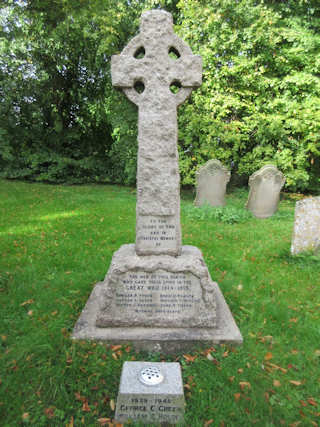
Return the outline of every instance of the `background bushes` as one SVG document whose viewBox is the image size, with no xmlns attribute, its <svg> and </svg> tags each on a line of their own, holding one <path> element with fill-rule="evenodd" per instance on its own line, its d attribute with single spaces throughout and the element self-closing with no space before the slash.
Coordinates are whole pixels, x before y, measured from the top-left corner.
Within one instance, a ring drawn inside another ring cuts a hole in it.
<svg viewBox="0 0 320 427">
<path fill-rule="evenodd" d="M 203 60 L 203 84 L 179 110 L 179 148 L 182 185 L 193 185 L 197 168 L 210 158 L 217 158 L 244 178 L 271 160 L 287 176 L 286 189 L 293 191 L 318 191 L 320 182 L 320 7 L 317 0 L 274 1 L 190 0 L 154 2 L 99 0 L 89 1 L 37 0 L 20 3 L 5 0 L 1 9 L 0 112 L 0 173 L 2 177 L 54 182 L 111 182 L 134 184 L 136 175 L 137 133 L 137 110 L 131 103 L 111 86 L 110 59 L 112 54 L 117 54 L 138 31 L 140 14 L 145 8 L 162 7 L 173 13 L 177 32 Z"/>
</svg>

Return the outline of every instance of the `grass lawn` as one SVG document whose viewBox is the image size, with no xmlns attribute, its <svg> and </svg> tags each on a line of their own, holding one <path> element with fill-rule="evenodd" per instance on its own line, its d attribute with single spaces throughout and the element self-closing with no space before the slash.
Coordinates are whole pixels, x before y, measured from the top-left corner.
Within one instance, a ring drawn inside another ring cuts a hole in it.
<svg viewBox="0 0 320 427">
<path fill-rule="evenodd" d="M 200 247 L 213 279 L 217 281 L 243 335 L 244 346 L 233 348 L 225 346 L 165 358 L 159 354 L 134 353 L 130 346 L 114 347 L 87 342 L 71 342 L 70 333 L 95 283 L 103 279 L 108 269 L 113 252 L 123 244 L 135 241 L 135 190 L 118 186 L 55 186 L 1 180 L 0 185 L 0 344 L 0 425 L 9 427 L 22 425 L 43 426 L 111 426 L 122 364 L 126 360 L 179 361 L 182 366 L 186 400 L 186 426 L 193 426 L 299 426 L 320 425 L 320 262 L 317 256 L 292 257 L 289 252 L 294 219 L 294 201 L 287 197 L 280 204 L 279 212 L 271 218 L 263 220 L 254 219 L 243 208 L 248 192 L 238 190 L 227 196 L 228 207 L 217 212 L 207 208 L 197 209 L 192 206 L 192 194 L 182 194 L 182 223 L 183 243 Z"/>
</svg>

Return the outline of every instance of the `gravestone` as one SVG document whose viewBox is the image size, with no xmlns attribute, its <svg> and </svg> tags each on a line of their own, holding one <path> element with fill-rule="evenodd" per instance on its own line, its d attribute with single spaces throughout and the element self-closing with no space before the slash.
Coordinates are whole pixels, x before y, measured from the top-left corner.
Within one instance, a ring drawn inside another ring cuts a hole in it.
<svg viewBox="0 0 320 427">
<path fill-rule="evenodd" d="M 285 182 L 285 176 L 273 165 L 266 165 L 251 175 L 249 179 L 249 183 L 250 189 L 247 203 L 246 204 L 246 208 L 250 210 L 256 218 L 266 218 L 272 216 L 277 210 L 280 196 L 280 192 Z"/>
<path fill-rule="evenodd" d="M 200 168 L 196 175 L 197 189 L 196 198 L 194 202 L 196 206 L 200 206 L 207 203 L 212 206 L 225 206 L 225 200 L 226 186 L 230 179 L 231 173 L 220 161 L 216 159 L 212 159 Z"/>
<path fill-rule="evenodd" d="M 291 253 L 294 255 L 304 251 L 317 251 L 320 247 L 320 197 L 310 197 L 296 202 L 295 211 L 295 217 L 294 226 L 291 249 Z"/>
<path fill-rule="evenodd" d="M 182 422 L 185 408 L 185 404 L 181 370 L 179 363 L 147 362 L 124 362 L 121 377 L 118 396 L 116 406 L 115 421 L 119 423 L 124 423 L 130 420 L 135 421 L 141 421 L 143 424 L 153 422 L 157 422 L 174 424 Z"/>
<path fill-rule="evenodd" d="M 192 246 L 181 246 L 179 175 L 177 145 L 177 106 L 187 98 L 193 89 L 201 84 L 202 72 L 201 58 L 192 54 L 190 48 L 173 33 L 172 15 L 159 9 L 142 13 L 140 32 L 124 49 L 121 54 L 112 57 L 111 69 L 113 85 L 122 89 L 128 98 L 137 105 L 139 110 L 138 139 L 137 201 L 136 212 L 136 243 L 122 246 L 114 255 L 104 282 L 97 283 L 74 329 L 73 338 L 101 340 L 116 344 L 130 342 L 138 349 L 171 353 L 188 349 L 200 343 L 209 344 L 225 342 L 241 344 L 242 338 L 217 283 L 212 281 L 200 250 Z M 181 89 L 176 93 L 170 90 L 172 84 Z"/>
</svg>

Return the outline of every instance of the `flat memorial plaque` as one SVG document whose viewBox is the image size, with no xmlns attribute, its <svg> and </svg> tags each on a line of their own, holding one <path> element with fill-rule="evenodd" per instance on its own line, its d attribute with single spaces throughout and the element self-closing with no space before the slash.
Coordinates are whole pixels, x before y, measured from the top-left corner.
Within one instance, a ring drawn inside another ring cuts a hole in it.
<svg viewBox="0 0 320 427">
<path fill-rule="evenodd" d="M 161 422 L 167 422 L 175 424 L 183 421 L 185 404 L 181 372 L 180 363 L 145 362 L 124 362 L 117 401 L 115 418 L 116 422 L 123 423 L 130 420 L 144 423 Z"/>
</svg>

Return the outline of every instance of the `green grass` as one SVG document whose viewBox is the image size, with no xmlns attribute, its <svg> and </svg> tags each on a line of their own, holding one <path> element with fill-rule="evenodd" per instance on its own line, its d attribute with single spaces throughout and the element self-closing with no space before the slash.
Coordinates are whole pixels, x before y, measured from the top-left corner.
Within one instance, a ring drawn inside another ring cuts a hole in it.
<svg viewBox="0 0 320 427">
<path fill-rule="evenodd" d="M 207 207 L 199 209 L 192 206 L 192 195 L 184 191 L 182 199 L 182 221 L 183 243 L 198 246 L 202 251 L 213 279 L 217 281 L 243 335 L 244 345 L 236 348 L 225 346 L 192 353 L 192 358 L 182 354 L 171 357 L 134 352 L 126 345 L 119 349 L 88 342 L 71 342 L 70 333 L 95 283 L 103 279 L 110 263 L 113 252 L 123 244 L 135 241 L 135 190 L 118 186 L 58 186 L 0 181 L 0 344 L 0 417 L 2 426 L 16 426 L 28 424 L 34 426 L 90 426 L 107 424 L 114 416 L 113 405 L 117 395 L 122 363 L 126 360 L 158 360 L 179 361 L 182 365 L 186 399 L 186 426 L 201 426 L 213 419 L 212 426 L 241 426 L 318 425 L 320 420 L 320 262 L 317 256 L 291 256 L 289 252 L 293 225 L 294 203 L 288 196 L 281 202 L 279 212 L 269 219 L 258 220 L 243 210 L 248 192 L 239 190 L 227 195 L 227 208 L 217 214 Z"/>
</svg>

